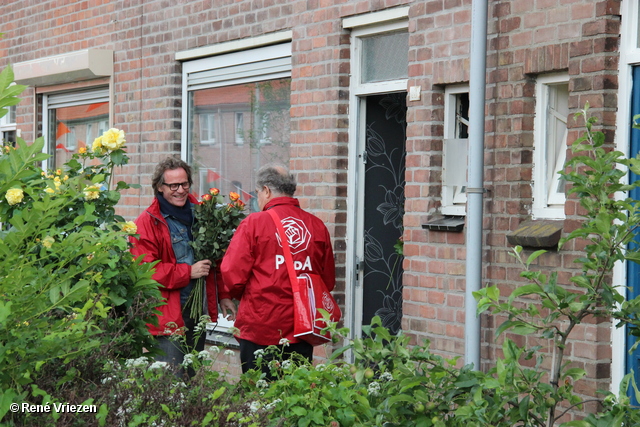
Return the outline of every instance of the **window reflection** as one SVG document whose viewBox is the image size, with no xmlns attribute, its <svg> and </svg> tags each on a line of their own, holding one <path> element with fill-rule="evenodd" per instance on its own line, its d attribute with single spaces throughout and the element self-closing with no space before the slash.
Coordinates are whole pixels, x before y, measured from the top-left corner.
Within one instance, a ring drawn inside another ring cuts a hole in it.
<svg viewBox="0 0 640 427">
<path fill-rule="evenodd" d="M 94 140 L 109 128 L 109 102 L 104 102 L 93 103 L 49 109 L 49 129 L 50 153 L 54 153 L 54 164 L 56 169 L 71 159 L 72 155 L 78 152 L 78 148 L 85 147 L 90 150 Z"/>
<path fill-rule="evenodd" d="M 288 165 L 289 159 L 290 131 L 290 78 L 285 78 L 268 81 L 199 90 L 190 92 L 190 102 L 188 138 L 189 161 L 194 169 L 194 192 L 202 194 L 212 187 L 219 188 L 225 196 L 230 190 L 239 193 L 252 212 L 258 209 L 255 197 L 255 171 L 265 163 L 277 162 Z"/>
</svg>

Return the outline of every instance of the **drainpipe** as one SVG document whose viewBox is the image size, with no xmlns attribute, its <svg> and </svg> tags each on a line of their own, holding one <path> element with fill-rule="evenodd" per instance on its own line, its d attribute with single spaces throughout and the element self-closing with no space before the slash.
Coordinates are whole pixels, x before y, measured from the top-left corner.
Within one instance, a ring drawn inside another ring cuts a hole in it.
<svg viewBox="0 0 640 427">
<path fill-rule="evenodd" d="M 465 325 L 465 364 L 472 364 L 476 370 L 480 370 L 480 321 L 477 315 L 477 305 L 472 293 L 481 289 L 482 273 L 482 237 L 484 177 L 484 139 L 486 68 L 487 23 L 488 0 L 472 0 L 472 22 L 470 72 L 468 173 L 467 198 L 466 257 Z"/>
</svg>

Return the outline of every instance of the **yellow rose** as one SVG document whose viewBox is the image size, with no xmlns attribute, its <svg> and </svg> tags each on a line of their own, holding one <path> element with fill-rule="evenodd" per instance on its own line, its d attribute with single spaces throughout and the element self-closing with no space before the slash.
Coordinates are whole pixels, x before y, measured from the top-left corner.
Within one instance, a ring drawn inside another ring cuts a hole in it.
<svg viewBox="0 0 640 427">
<path fill-rule="evenodd" d="M 103 152 L 102 137 L 99 137 L 95 139 L 92 145 L 92 151 L 95 153 L 100 154 Z"/>
<path fill-rule="evenodd" d="M 81 154 L 85 154 L 87 151 L 86 147 L 83 146 L 78 149 L 78 153 Z"/>
<path fill-rule="evenodd" d="M 18 188 L 12 188 L 7 191 L 5 198 L 11 206 L 21 202 L 22 201 L 24 197 L 24 193 L 22 189 Z"/>
<path fill-rule="evenodd" d="M 99 198 L 100 194 L 100 188 L 96 185 L 90 185 L 92 186 L 88 186 L 83 190 L 84 196 L 85 194 L 85 199 L 89 200 L 93 200 Z"/>
<path fill-rule="evenodd" d="M 102 134 L 102 146 L 110 150 L 116 150 L 122 148 L 126 142 L 125 138 L 124 131 L 112 128 Z"/>
<path fill-rule="evenodd" d="M 52 246 L 55 241 L 53 237 L 49 236 L 46 236 L 42 241 L 43 246 L 48 249 L 52 247 Z"/>
<path fill-rule="evenodd" d="M 53 188 L 47 187 L 44 191 L 49 194 L 51 194 L 55 193 L 55 190 L 51 189 Z"/>
<path fill-rule="evenodd" d="M 126 221 L 122 226 L 122 230 L 128 234 L 136 234 L 137 232 L 137 227 L 135 223 L 131 221 Z"/>
</svg>

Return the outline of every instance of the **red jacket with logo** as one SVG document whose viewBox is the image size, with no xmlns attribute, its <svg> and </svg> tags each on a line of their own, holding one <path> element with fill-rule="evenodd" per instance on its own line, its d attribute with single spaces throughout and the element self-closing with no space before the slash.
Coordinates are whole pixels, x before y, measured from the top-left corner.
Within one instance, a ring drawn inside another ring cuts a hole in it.
<svg viewBox="0 0 640 427">
<path fill-rule="evenodd" d="M 335 283 L 335 265 L 329 233 L 324 223 L 317 217 L 301 209 L 297 199 L 289 197 L 279 197 L 271 200 L 261 212 L 252 213 L 243 220 L 235 232 L 221 265 L 222 276 L 228 293 L 240 301 L 234 326 L 240 331 L 235 336 L 260 345 L 277 345 L 283 337 L 293 343 L 301 341 L 293 336 L 293 301 L 292 290 L 282 249 L 276 236 L 276 227 L 267 210 L 274 209 L 282 221 L 290 242 L 292 257 L 298 274 L 305 272 L 319 274 L 323 279 L 329 291 L 333 290 Z"/>
<path fill-rule="evenodd" d="M 169 226 L 161 213 L 159 201 L 155 197 L 152 203 L 135 221 L 139 238 L 130 238 L 133 245 L 131 252 L 134 256 L 144 255 L 143 262 L 150 262 L 159 261 L 155 266 L 155 272 L 152 277 L 163 286 L 160 289 L 165 304 L 157 308 L 163 313 L 158 316 L 159 320 L 158 326 L 148 325 L 150 333 L 154 335 L 169 335 L 177 328 L 184 327 L 180 298 L 180 290 L 189 284 L 191 273 L 191 266 L 187 264 L 178 264 L 172 246 Z M 219 273 L 216 287 L 216 274 L 213 267 L 206 279 L 206 289 L 208 309 L 212 321 L 216 321 L 218 314 L 218 298 L 229 298 L 228 294 L 224 293 L 224 287 Z M 190 194 L 189 201 L 194 204 L 198 203 L 196 198 Z"/>
</svg>

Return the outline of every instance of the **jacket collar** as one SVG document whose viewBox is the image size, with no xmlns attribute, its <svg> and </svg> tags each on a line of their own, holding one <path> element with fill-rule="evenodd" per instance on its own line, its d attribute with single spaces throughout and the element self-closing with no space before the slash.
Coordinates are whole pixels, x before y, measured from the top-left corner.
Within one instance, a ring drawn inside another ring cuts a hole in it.
<svg viewBox="0 0 640 427">
<path fill-rule="evenodd" d="M 160 210 L 160 203 L 155 195 L 151 204 L 147 209 L 148 214 L 161 221 L 166 222 Z M 193 204 L 201 204 L 194 195 L 190 193 L 187 200 Z"/>
<path fill-rule="evenodd" d="M 298 199 L 292 197 L 284 196 L 282 197 L 276 197 L 272 199 L 264 206 L 263 211 L 265 211 L 275 206 L 287 206 L 300 207 Z"/>
</svg>

